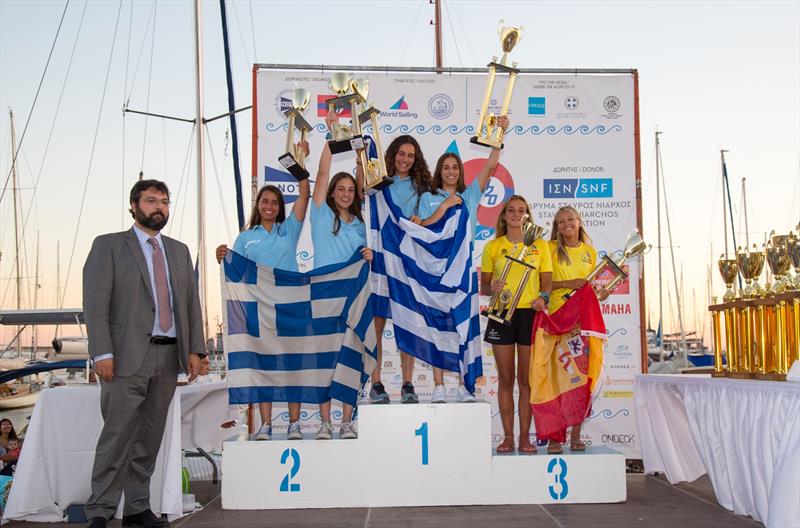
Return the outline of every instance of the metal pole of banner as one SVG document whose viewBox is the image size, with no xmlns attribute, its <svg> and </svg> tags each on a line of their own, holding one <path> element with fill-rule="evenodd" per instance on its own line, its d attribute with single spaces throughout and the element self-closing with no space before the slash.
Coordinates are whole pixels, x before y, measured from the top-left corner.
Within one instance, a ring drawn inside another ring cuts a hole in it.
<svg viewBox="0 0 800 528">
<path fill-rule="evenodd" d="M 486 74 L 486 67 L 476 68 L 452 67 L 445 68 L 427 67 L 375 66 L 329 65 L 310 65 L 263 63 L 255 63 L 254 70 L 266 69 L 285 70 L 303 70 L 321 72 L 347 71 L 368 72 L 427 73 L 477 73 Z M 584 74 L 621 74 L 638 75 L 638 69 L 611 69 L 588 68 L 584 69 L 578 68 L 521 68 L 520 74 L 567 74 L 571 75 Z"/>
</svg>

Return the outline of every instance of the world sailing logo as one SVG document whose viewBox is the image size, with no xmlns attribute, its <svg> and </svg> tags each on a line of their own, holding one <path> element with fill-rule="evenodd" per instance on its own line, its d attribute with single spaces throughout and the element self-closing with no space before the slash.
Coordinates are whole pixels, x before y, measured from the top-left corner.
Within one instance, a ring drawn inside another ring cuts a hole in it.
<svg viewBox="0 0 800 528">
<path fill-rule="evenodd" d="M 391 105 L 388 111 L 381 112 L 381 117 L 388 118 L 407 118 L 418 119 L 418 113 L 409 111 L 409 106 L 405 99 L 405 95 L 402 95 L 395 103 Z"/>
</svg>

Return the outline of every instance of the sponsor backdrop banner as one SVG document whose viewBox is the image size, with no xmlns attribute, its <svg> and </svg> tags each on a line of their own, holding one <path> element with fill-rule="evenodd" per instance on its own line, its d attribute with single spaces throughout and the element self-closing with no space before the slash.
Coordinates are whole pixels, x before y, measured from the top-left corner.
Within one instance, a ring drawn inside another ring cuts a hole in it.
<svg viewBox="0 0 800 528">
<path fill-rule="evenodd" d="M 494 237 L 494 227 L 503 202 L 513 194 L 521 194 L 530 202 L 537 225 L 552 224 L 554 214 L 561 205 L 572 205 L 581 213 L 587 230 L 600 254 L 619 255 L 628 233 L 637 226 L 633 76 L 588 74 L 552 75 L 522 73 L 518 78 L 509 112 L 511 122 L 500 163 L 478 209 L 474 262 L 479 267 L 484 244 Z M 439 156 L 447 150 L 458 152 L 463 159 L 467 183 L 476 176 L 490 150 L 470 144 L 486 84 L 486 75 L 385 72 L 352 72 L 370 79 L 369 102 L 381 110 L 380 133 L 384 149 L 398 135 L 411 134 L 418 140 L 432 172 Z M 582 432 L 585 442 L 592 445 L 604 445 L 622 451 L 629 458 L 641 458 L 633 413 L 633 376 L 641 371 L 639 303 L 640 262 L 629 263 L 632 280 L 623 282 L 602 306 L 609 335 L 605 357 L 607 379 Z M 311 152 L 307 164 L 313 184 L 319 154 L 325 139 L 325 101 L 334 94 L 328 87 L 330 73 L 317 71 L 260 69 L 256 72 L 256 146 L 253 150 L 259 187 L 268 182 L 280 186 L 291 205 L 299 192 L 295 180 L 277 161 L 284 152 L 287 126 L 283 112 L 290 107 L 290 92 L 298 86 L 312 91 L 311 103 L 304 115 L 314 128 L 309 137 Z M 493 403 L 493 444 L 502 440 L 502 429 L 496 404 L 497 376 L 491 346 L 484 343 L 484 378 L 479 381 L 478 397 Z M 399 357 L 394 346 L 392 325 L 387 324 L 383 337 L 382 379 L 394 402 L 399 400 L 401 378 Z M 433 386 L 432 369 L 418 362 L 414 382 L 422 402 L 430 399 Z M 297 256 L 300 271 L 311 269 L 314 260 L 309 225 L 306 221 Z M 335 156 L 332 172 L 354 170 L 352 152 Z M 506 78 L 498 75 L 490 111 L 498 112 Z M 303 411 L 304 430 L 314 432 L 319 416 L 317 408 Z M 454 399 L 456 379 L 453 374 L 447 378 L 449 398 Z M 286 413 L 276 413 L 275 425 L 285 424 Z"/>
</svg>

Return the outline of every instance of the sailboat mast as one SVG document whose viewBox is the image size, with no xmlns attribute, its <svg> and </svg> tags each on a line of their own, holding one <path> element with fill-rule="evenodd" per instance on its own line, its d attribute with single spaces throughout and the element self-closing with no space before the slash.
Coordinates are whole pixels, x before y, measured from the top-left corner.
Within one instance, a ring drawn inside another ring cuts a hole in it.
<svg viewBox="0 0 800 528">
<path fill-rule="evenodd" d="M 729 258 L 728 257 L 727 223 L 727 204 L 725 196 L 726 181 L 725 153 L 728 150 L 720 149 L 722 176 L 722 195 L 723 207 L 722 211 L 723 215 L 723 219 L 725 259 Z"/>
<path fill-rule="evenodd" d="M 38 229 L 36 235 L 36 256 L 35 265 L 34 282 L 33 307 L 35 311 L 38 307 L 38 291 L 40 286 L 39 283 L 39 251 L 40 245 L 39 243 L 40 239 Z M 37 329 L 38 325 L 33 325 L 32 330 L 32 336 L 31 359 L 35 359 L 37 351 L 38 333 Z"/>
<path fill-rule="evenodd" d="M 664 356 L 663 337 L 664 333 L 663 316 L 663 296 L 662 273 L 662 252 L 661 229 L 661 211 L 660 207 L 661 203 L 660 192 L 660 137 L 661 131 L 655 130 L 656 156 L 656 182 L 657 204 L 657 244 L 658 266 L 658 286 L 659 314 L 658 323 L 661 330 L 660 357 L 660 361 L 664 361 Z"/>
<path fill-rule="evenodd" d="M 195 22 L 196 96 L 196 119 L 195 124 L 196 130 L 197 198 L 198 252 L 199 290 L 203 322 L 204 336 L 208 335 L 207 296 L 207 277 L 206 254 L 205 225 L 205 200 L 204 177 L 204 140 L 203 133 L 205 124 L 203 117 L 203 65 L 202 50 L 202 6 L 200 0 L 195 0 L 194 5 Z"/>
<path fill-rule="evenodd" d="M 13 111 L 9 109 L 11 136 L 11 143 L 12 165 L 11 169 L 12 175 L 12 196 L 14 216 L 15 242 L 15 258 L 16 292 L 16 306 L 17 310 L 21 310 L 21 281 L 19 251 L 20 239 L 19 226 L 18 195 L 18 180 L 16 168 L 17 151 L 16 136 Z M 17 326 L 16 345 L 17 358 L 21 353 L 21 341 L 20 337 L 21 327 Z"/>
<path fill-rule="evenodd" d="M 745 249 L 749 251 L 749 230 L 747 212 L 746 186 L 746 178 L 742 177 L 742 197 L 744 214 L 745 232 L 745 241 L 746 239 Z"/>
<path fill-rule="evenodd" d="M 435 31 L 435 50 L 436 68 L 443 68 L 443 62 L 442 36 L 441 27 L 441 0 L 434 0 L 435 8 L 435 19 L 434 23 Z"/>
</svg>

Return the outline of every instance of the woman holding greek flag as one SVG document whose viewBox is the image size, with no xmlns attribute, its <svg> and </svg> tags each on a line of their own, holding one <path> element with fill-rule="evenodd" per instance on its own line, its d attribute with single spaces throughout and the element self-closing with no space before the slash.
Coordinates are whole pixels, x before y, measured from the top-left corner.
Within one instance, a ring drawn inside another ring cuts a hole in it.
<svg viewBox="0 0 800 528">
<path fill-rule="evenodd" d="M 348 261 L 358 249 L 367 263 L 372 261 L 372 251 L 367 247 L 366 228 L 362 214 L 362 195 L 363 175 L 361 167 L 357 167 L 358 181 L 348 172 L 337 172 L 329 182 L 332 155 L 326 142 L 321 154 L 315 182 L 310 214 L 314 252 L 314 269 Z M 333 430 L 331 420 L 331 400 L 320 404 L 321 424 L 316 436 L 318 440 L 333 439 Z M 340 433 L 340 439 L 356 439 L 357 434 L 352 424 L 353 406 L 343 402 L 343 412 Z M 338 119 L 338 115 L 330 111 L 325 119 L 330 130 Z"/>
<path fill-rule="evenodd" d="M 264 266 L 292 271 L 298 271 L 296 258 L 297 246 L 305 217 L 310 195 L 310 186 L 307 178 L 299 182 L 299 195 L 294 204 L 291 212 L 287 219 L 284 197 L 280 189 L 273 185 L 266 185 L 259 190 L 252 208 L 247 229 L 238 235 L 233 247 L 233 251 Z M 270 440 L 272 436 L 272 401 L 284 401 L 277 391 L 267 391 L 274 396 L 265 401 L 257 401 L 261 420 L 261 426 L 253 436 L 253 440 Z M 288 401 L 289 423 L 286 436 L 291 440 L 301 440 L 303 436 L 299 423 L 301 407 L 301 403 Z M 227 245 L 219 245 L 216 250 L 217 261 L 221 262 L 228 250 Z M 308 144 L 304 142 L 297 145 L 308 153 Z"/>
<path fill-rule="evenodd" d="M 465 183 L 463 163 L 459 155 L 454 152 L 446 152 L 438 159 L 432 179 L 433 190 L 425 193 L 420 197 L 418 215 L 411 220 L 424 226 L 430 225 L 440 220 L 449 208 L 463 204 L 469 216 L 469 235 L 471 240 L 474 236 L 477 220 L 477 211 L 479 203 L 488 183 L 498 164 L 501 150 L 493 148 L 483 167 L 468 187 Z M 433 367 L 434 385 L 431 403 L 447 403 L 446 390 L 444 384 L 444 369 Z M 463 379 L 459 380 L 457 399 L 461 402 L 475 402 L 475 397 L 464 388 Z M 498 125 L 504 130 L 509 126 L 508 116 L 499 116 Z"/>
<path fill-rule="evenodd" d="M 420 196 L 431 189 L 431 175 L 419 144 L 416 139 L 409 135 L 400 135 L 392 141 L 386 151 L 385 158 L 388 176 L 393 177 L 393 183 L 387 188 L 392 200 L 400 209 L 406 218 L 410 218 L 418 214 Z M 390 399 L 381 380 L 380 371 L 382 363 L 382 337 L 387 318 L 391 317 L 389 306 L 381 297 L 376 297 L 374 321 L 378 348 L 378 365 L 372 375 L 372 386 L 369 394 L 371 403 L 380 404 L 390 404 Z M 419 403 L 412 381 L 415 357 L 399 349 L 403 382 L 401 389 L 401 403 Z"/>
</svg>

